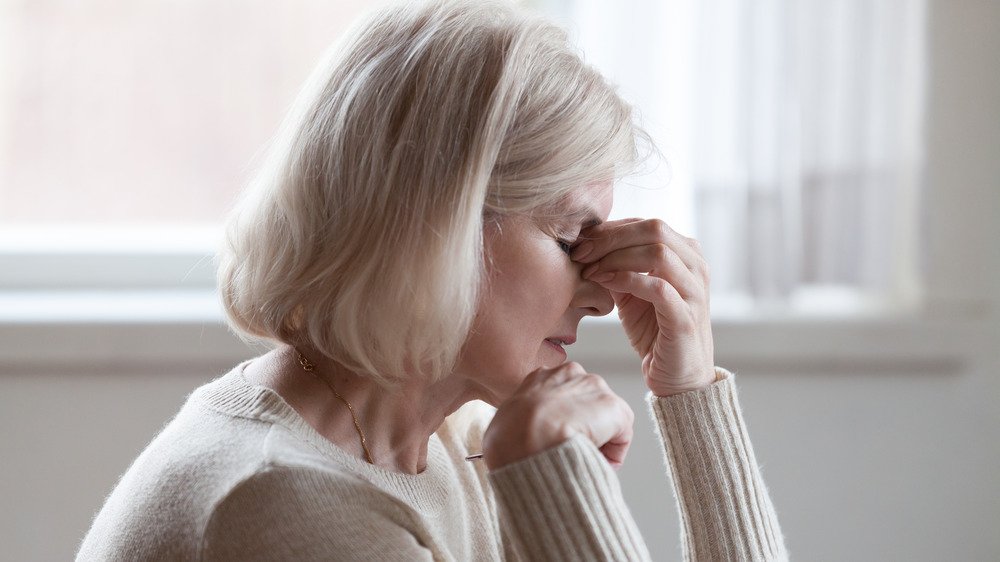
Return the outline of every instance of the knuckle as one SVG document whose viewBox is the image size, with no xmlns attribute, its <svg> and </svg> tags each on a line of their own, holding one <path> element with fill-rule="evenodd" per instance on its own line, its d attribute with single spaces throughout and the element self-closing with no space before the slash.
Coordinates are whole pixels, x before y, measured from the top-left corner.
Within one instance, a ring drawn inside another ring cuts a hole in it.
<svg viewBox="0 0 1000 562">
<path fill-rule="evenodd" d="M 588 373 L 586 376 L 589 382 L 595 385 L 601 389 L 606 391 L 610 391 L 610 388 L 605 379 L 599 375 L 591 373 Z"/>
<path fill-rule="evenodd" d="M 703 303 L 706 292 L 702 284 L 692 281 L 686 287 L 686 296 L 687 294 L 686 302 L 693 305 L 700 305 Z"/>
<path fill-rule="evenodd" d="M 707 285 L 710 280 L 711 276 L 711 272 L 708 263 L 701 259 L 697 266 L 697 270 L 701 277 Z"/>
<path fill-rule="evenodd" d="M 634 410 L 632 408 L 625 399 L 620 399 L 620 403 L 625 414 L 626 418 L 630 424 L 634 422 L 635 418 Z"/>
<path fill-rule="evenodd" d="M 676 267 L 680 271 L 684 271 L 688 269 L 688 268 L 682 257 L 677 253 L 670 249 L 670 255 L 669 259 L 672 265 Z"/>
<path fill-rule="evenodd" d="M 649 234 L 663 240 L 667 240 L 670 234 L 671 230 L 666 222 L 660 219 L 651 219 L 645 222 L 644 226 Z"/>
<path fill-rule="evenodd" d="M 647 246 L 647 252 L 652 255 L 648 256 L 653 260 L 666 263 L 670 261 L 670 255 L 672 252 L 666 244 L 658 243 Z"/>
<path fill-rule="evenodd" d="M 672 292 L 666 282 L 660 282 L 655 285 L 654 292 L 656 296 L 660 301 L 669 302 L 673 300 Z"/>
</svg>

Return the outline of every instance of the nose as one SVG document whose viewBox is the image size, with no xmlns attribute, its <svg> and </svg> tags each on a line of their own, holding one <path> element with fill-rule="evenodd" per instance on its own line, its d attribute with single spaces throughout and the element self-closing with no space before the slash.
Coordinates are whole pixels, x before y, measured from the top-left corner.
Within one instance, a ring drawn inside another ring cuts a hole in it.
<svg viewBox="0 0 1000 562">
<path fill-rule="evenodd" d="M 604 316 L 610 313 L 614 309 L 615 303 L 610 291 L 598 284 L 581 277 L 579 286 L 572 306 L 583 309 L 586 316 Z"/>
</svg>

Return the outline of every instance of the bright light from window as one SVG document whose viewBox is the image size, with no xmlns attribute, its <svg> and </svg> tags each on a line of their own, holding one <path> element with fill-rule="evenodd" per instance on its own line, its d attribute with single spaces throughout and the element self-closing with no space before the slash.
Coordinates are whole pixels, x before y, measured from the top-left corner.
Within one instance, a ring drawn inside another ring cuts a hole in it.
<svg viewBox="0 0 1000 562">
<path fill-rule="evenodd" d="M 36 0 L 0 3 L 0 225 L 179 225 L 220 223 L 246 178 L 248 163 L 274 132 L 289 103 L 323 51 L 372 2 L 309 0 L 290 4 L 261 1 L 133 2 L 129 0 L 60 2 Z"/>
</svg>

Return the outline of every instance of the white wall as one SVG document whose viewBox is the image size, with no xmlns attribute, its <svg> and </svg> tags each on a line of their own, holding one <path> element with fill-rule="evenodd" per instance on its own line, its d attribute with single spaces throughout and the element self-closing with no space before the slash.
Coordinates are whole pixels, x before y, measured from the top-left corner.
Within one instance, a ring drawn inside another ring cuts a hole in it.
<svg viewBox="0 0 1000 562">
<path fill-rule="evenodd" d="M 996 373 L 1000 358 L 1000 300 L 995 289 L 1000 286 L 1000 74 L 995 59 L 1000 50 L 1000 3 L 989 0 L 932 0 L 930 14 L 931 68 L 928 131 L 928 240 L 934 311 L 941 317 L 957 316 L 979 327 L 970 336 L 961 360 L 924 363 L 878 359 L 790 364 L 776 354 L 749 365 L 727 349 L 747 348 L 746 342 L 719 337 L 718 362 L 737 371 L 741 399 L 753 442 L 795 560 L 983 560 L 1000 558 L 1000 407 L 1000 380 Z M 93 367 L 81 372 L 40 367 L 0 368 L 0 559 L 45 561 L 70 558 L 94 514 L 120 474 L 196 386 L 220 374 L 230 363 L 214 358 L 191 365 L 151 369 Z M 657 559 L 679 559 L 677 515 L 647 420 L 640 414 L 636 444 L 620 476 L 632 508 Z M 633 372 L 609 376 L 612 384 L 642 412 L 640 378 Z M 7 327 L 2 333 L 44 342 L 47 334 Z M 913 344 L 913 356 L 921 355 L 920 344 Z"/>
</svg>

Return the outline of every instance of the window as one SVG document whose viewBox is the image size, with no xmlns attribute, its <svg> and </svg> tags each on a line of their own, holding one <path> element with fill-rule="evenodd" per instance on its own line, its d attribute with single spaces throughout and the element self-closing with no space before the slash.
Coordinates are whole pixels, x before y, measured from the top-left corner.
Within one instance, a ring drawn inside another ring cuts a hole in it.
<svg viewBox="0 0 1000 562">
<path fill-rule="evenodd" d="M 0 225 L 145 226 L 217 224 L 240 187 L 252 157 L 269 138 L 294 95 L 324 49 L 369 3 L 306 1 L 280 7 L 264 1 L 233 4 L 211 0 L 190 3 L 130 2 L 125 0 L 65 2 L 46 0 L 35 2 L 2 2 L 3 17 L 0 116 L 6 134 L 0 166 Z"/>
<path fill-rule="evenodd" d="M 43 0 L 29 3 L 0 2 L 0 296 L 0 361 L 30 361 L 39 356 L 38 330 L 45 330 L 47 356 L 66 359 L 122 357 L 121 337 L 131 345 L 124 353 L 138 361 L 178 355 L 178 341 L 200 347 L 191 356 L 229 359 L 245 355 L 223 328 L 214 296 L 211 257 L 223 215 L 298 88 L 326 47 L 369 3 L 308 0 L 280 7 L 264 2 L 242 3 L 238 10 L 213 0 L 182 4 Z M 602 69 L 638 107 L 666 157 L 620 187 L 615 216 L 659 215 L 681 232 L 701 239 L 713 269 L 713 310 L 719 318 L 718 347 L 762 356 L 782 351 L 783 336 L 804 334 L 799 323 L 783 330 L 775 321 L 796 309 L 824 322 L 832 316 L 881 317 L 913 308 L 923 292 L 920 246 L 925 54 L 923 3 L 849 0 L 807 5 L 789 0 L 747 3 L 736 0 L 626 0 L 619 2 L 524 0 L 565 22 L 590 61 Z M 834 354 L 821 336 L 805 353 Z M 852 325 L 839 325 L 836 334 L 856 333 Z M 907 341 L 921 340 L 928 331 L 919 329 Z"/>
<path fill-rule="evenodd" d="M 921 286 L 918 241 L 922 171 L 925 5 L 921 2 L 873 2 L 863 0 L 811 3 L 781 0 L 748 3 L 737 0 L 635 0 L 611 3 L 576 0 L 540 0 L 535 4 L 565 22 L 590 60 L 620 84 L 663 149 L 666 162 L 638 179 L 640 184 L 616 210 L 623 215 L 656 213 L 682 232 L 700 239 L 713 270 L 713 297 L 717 308 L 732 312 L 807 311 L 828 315 L 887 313 L 917 307 Z"/>
<path fill-rule="evenodd" d="M 254 156 L 269 139 L 300 86 L 324 50 L 370 3 L 311 0 L 280 7 L 270 2 L 226 3 L 212 0 L 184 3 L 135 3 L 124 0 L 67 2 L 47 0 L 36 2 L 0 2 L 0 125 L 0 291 L 19 293 L 0 314 L 9 319 L 46 302 L 66 304 L 45 290 L 85 290 L 92 299 L 103 292 L 105 308 L 124 290 L 189 291 L 213 286 L 210 259 L 219 235 L 219 227 L 248 173 Z"/>
</svg>

